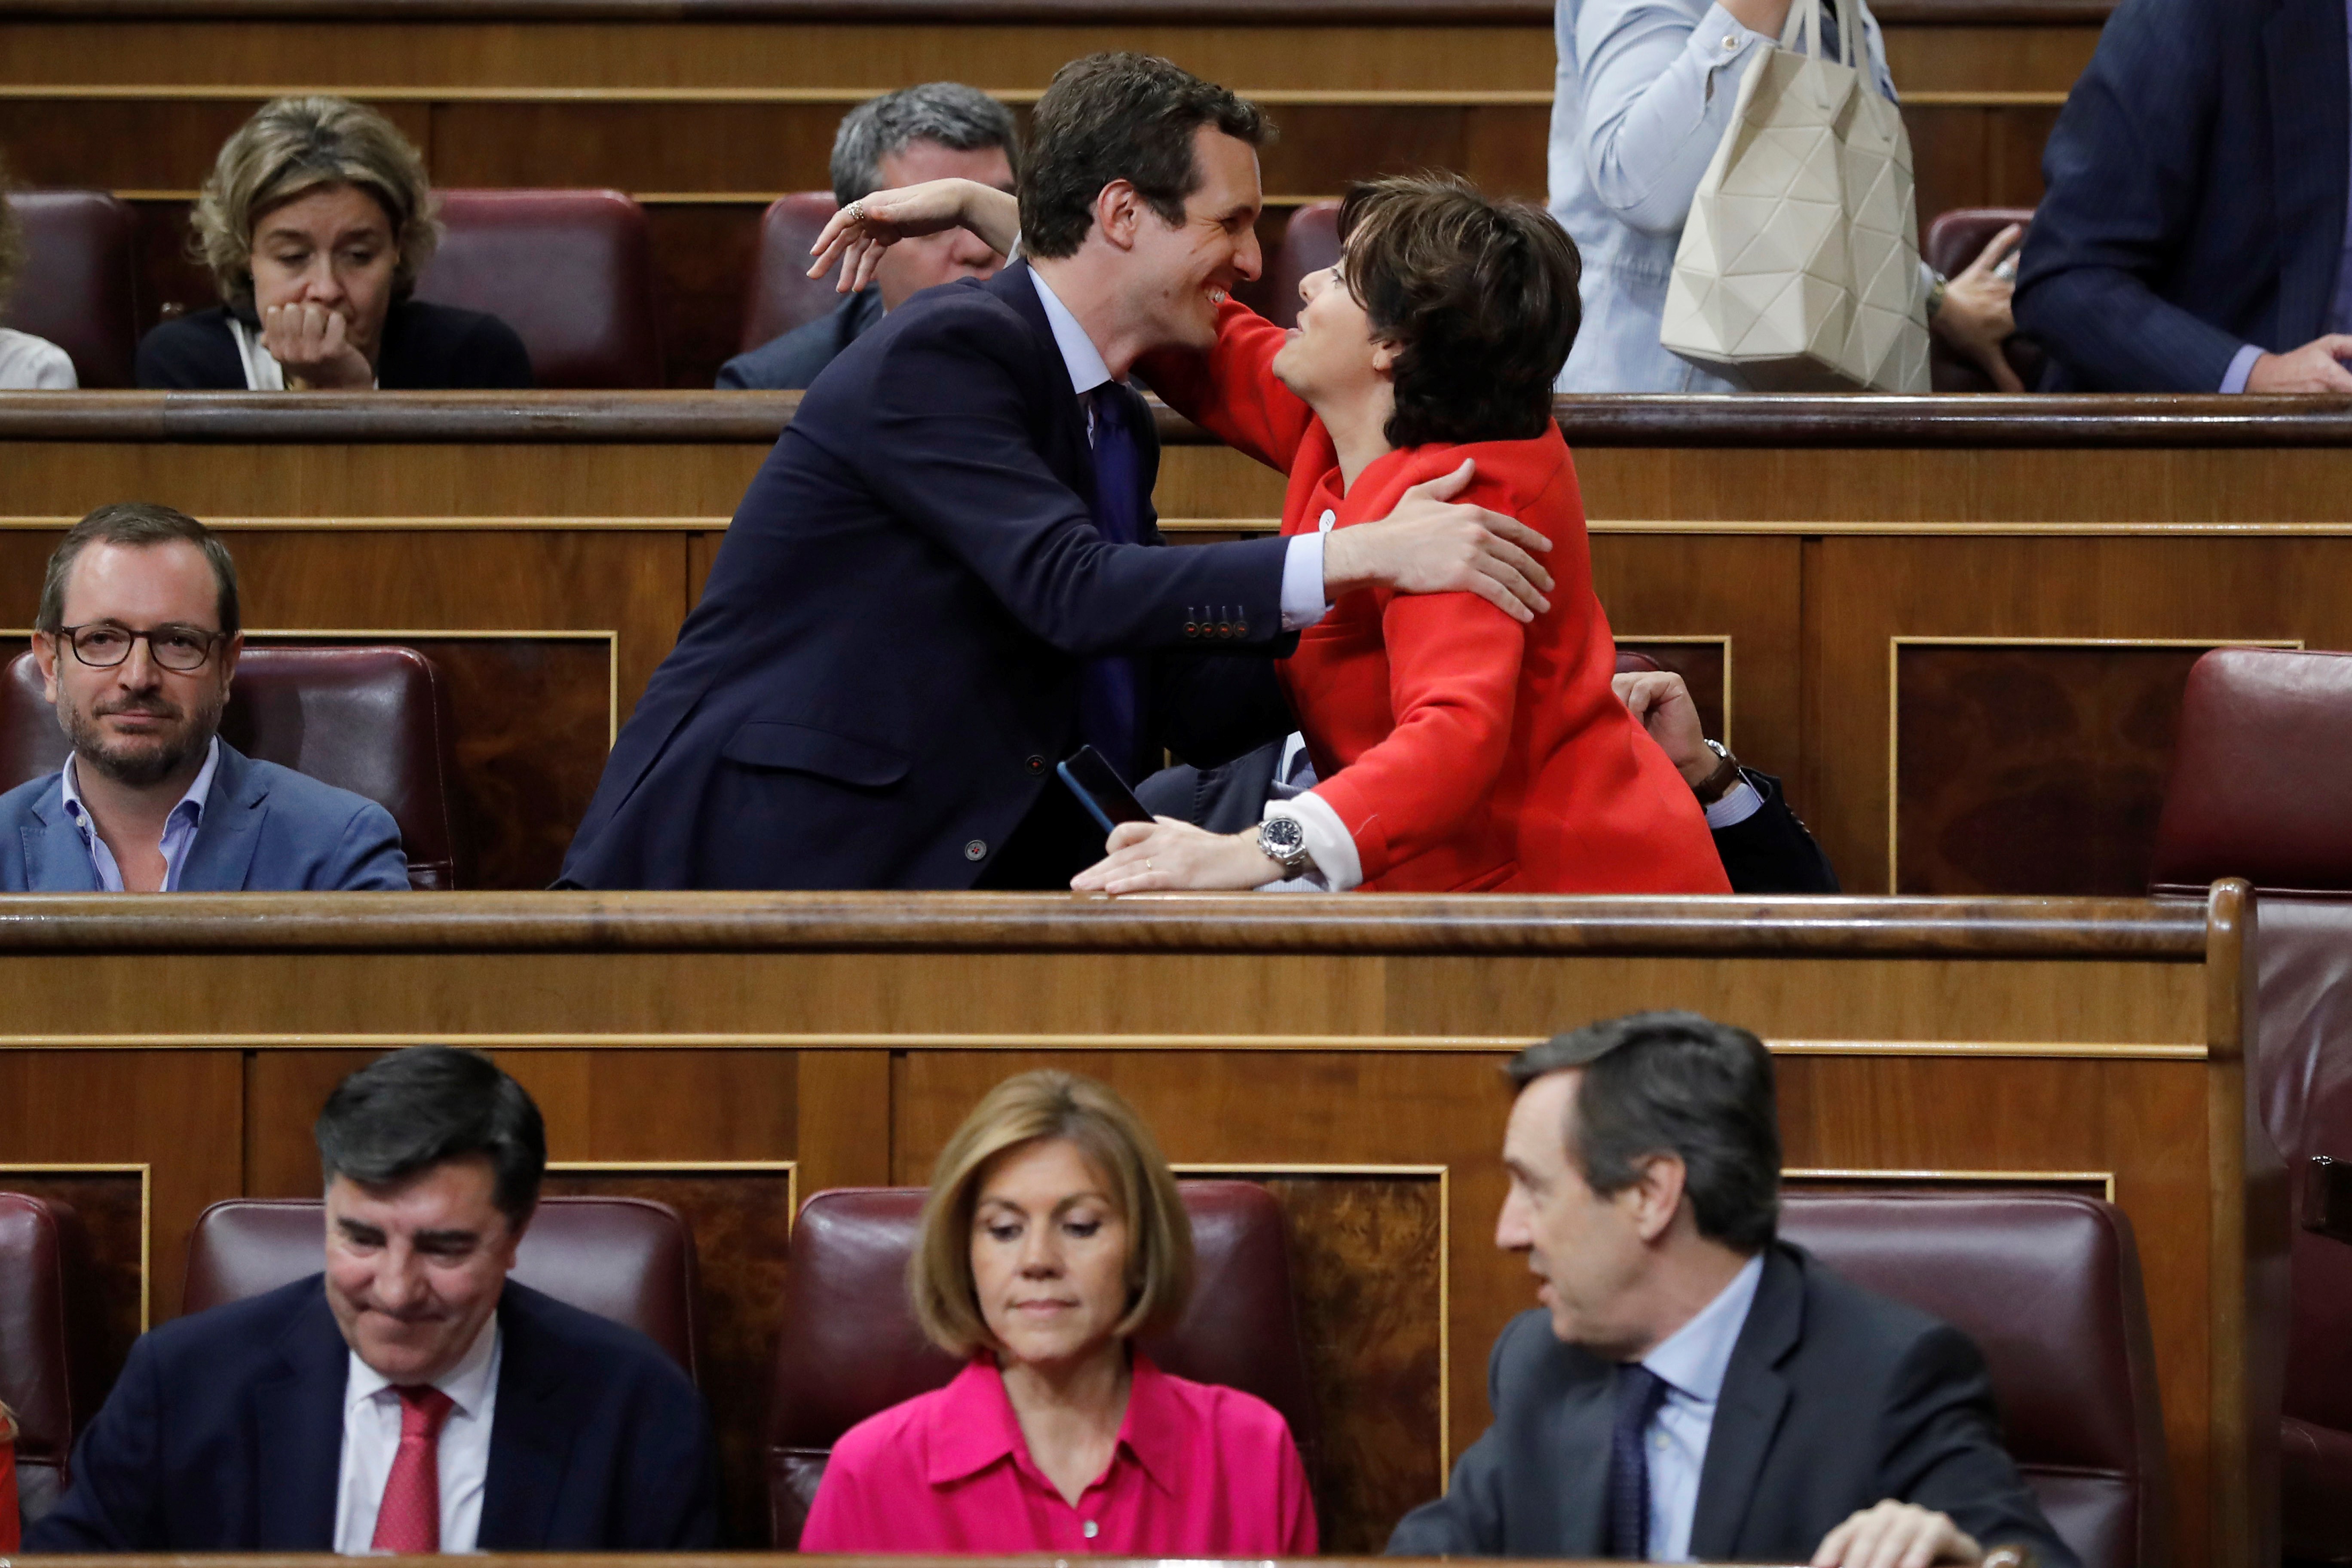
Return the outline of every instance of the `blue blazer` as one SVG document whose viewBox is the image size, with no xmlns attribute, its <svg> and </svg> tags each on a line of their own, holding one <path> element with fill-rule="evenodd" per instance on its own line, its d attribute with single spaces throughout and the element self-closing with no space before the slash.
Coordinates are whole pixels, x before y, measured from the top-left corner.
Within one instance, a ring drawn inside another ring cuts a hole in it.
<svg viewBox="0 0 2352 1568">
<path fill-rule="evenodd" d="M 2324 333 L 2342 258 L 2352 165 L 2352 103 L 2344 0 L 2125 0 L 2112 15 L 2045 147 L 2046 190 L 2023 249 L 2014 307 L 2018 325 L 2051 353 L 2043 388 L 2155 392 L 2216 392 L 2242 345 L 2284 353 Z"/>
<path fill-rule="evenodd" d="M 248 759 L 224 742 L 209 795 L 179 883 L 180 891 L 406 890 L 410 887 L 399 831 L 390 813 L 374 802 L 273 763 Z M 0 795 L 0 892 L 79 893 L 101 890 L 95 867 L 76 826 L 64 811 L 61 773 L 48 774 Z"/>
<path fill-rule="evenodd" d="M 318 1275 L 268 1293 L 164 1324 L 138 1340 L 111 1394 L 74 1449 L 71 1485 L 56 1509 L 26 1531 L 27 1552 L 327 1552 L 332 1550 L 349 1357 Z M 508 1280 L 497 1311 L 504 1338 L 478 1541 L 480 1551 L 708 1550 L 719 1544 L 718 1487 L 714 1451 L 700 1396 L 677 1364 L 644 1336 Z"/>
<path fill-rule="evenodd" d="M 1097 654 L 1142 655 L 1141 738 L 1201 763 L 1223 762 L 1293 727 L 1266 654 L 1291 646 L 1279 630 L 1284 539 L 1162 549 L 1149 499 L 1159 457 L 1145 404 L 1130 391 L 1129 425 L 1140 432 L 1143 544 L 1105 542 L 1089 511 L 1095 479 L 1085 419 L 1026 265 L 1015 263 L 985 282 L 964 280 L 921 292 L 848 346 L 818 380 L 745 494 L 701 596 L 620 737 L 563 867 L 565 880 L 590 888 L 969 889 L 1045 789 L 1062 790 L 1052 765 L 1076 747 L 1081 661 Z"/>
</svg>

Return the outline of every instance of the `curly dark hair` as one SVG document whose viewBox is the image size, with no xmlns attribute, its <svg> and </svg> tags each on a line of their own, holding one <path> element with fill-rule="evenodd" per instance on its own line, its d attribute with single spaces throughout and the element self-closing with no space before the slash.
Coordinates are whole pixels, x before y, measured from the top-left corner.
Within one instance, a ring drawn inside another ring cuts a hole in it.
<svg viewBox="0 0 2352 1568">
<path fill-rule="evenodd" d="M 1384 432 L 1393 447 L 1535 437 L 1551 418 L 1551 391 L 1580 326 L 1580 259 L 1573 241 L 1546 211 L 1525 201 L 1490 199 L 1457 175 L 1433 174 L 1387 178 L 1354 186 L 1343 200 L 1337 228 L 1344 248 L 1341 279 L 1364 309 L 1375 331 L 1401 345 L 1393 373 L 1394 409 Z"/>
<path fill-rule="evenodd" d="M 1028 255 L 1054 259 L 1076 253 L 1093 221 L 1094 202 L 1106 185 L 1124 178 L 1160 218 L 1171 226 L 1183 222 L 1185 203 L 1203 179 L 1194 154 L 1195 132 L 1204 124 L 1255 147 L 1271 140 L 1273 125 L 1257 106 L 1160 58 L 1135 53 L 1104 53 L 1073 61 L 1058 70 L 1034 110 L 1029 159 L 1018 180 L 1022 248 Z"/>
</svg>

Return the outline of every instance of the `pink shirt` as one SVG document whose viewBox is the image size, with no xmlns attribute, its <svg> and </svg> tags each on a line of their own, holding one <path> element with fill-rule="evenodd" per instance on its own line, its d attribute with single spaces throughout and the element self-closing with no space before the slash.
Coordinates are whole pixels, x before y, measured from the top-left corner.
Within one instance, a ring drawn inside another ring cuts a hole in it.
<svg viewBox="0 0 2352 1568">
<path fill-rule="evenodd" d="M 945 1387 L 903 1403 L 856 1425 L 835 1447 L 799 1545 L 802 1552 L 1045 1552 L 1132 1557 L 1307 1556 L 1318 1550 L 1317 1525 L 1303 1467 L 1285 1421 L 1268 1404 L 1236 1389 L 1194 1383 L 1161 1373 L 1139 1352 L 1134 1356 L 1129 1405 L 1110 1465 L 1072 1507 L 1032 1460 L 997 1369 L 986 1356 L 978 1357 Z"/>
</svg>

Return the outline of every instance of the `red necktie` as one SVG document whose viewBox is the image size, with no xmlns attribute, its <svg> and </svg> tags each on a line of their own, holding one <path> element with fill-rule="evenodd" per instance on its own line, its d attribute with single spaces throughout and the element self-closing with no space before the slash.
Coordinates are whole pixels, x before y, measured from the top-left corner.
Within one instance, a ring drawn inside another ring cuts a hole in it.
<svg viewBox="0 0 2352 1568">
<path fill-rule="evenodd" d="M 430 1385 L 394 1387 L 402 1405 L 402 1426 L 398 1447 L 383 1494 L 372 1542 L 374 1552 L 400 1554 L 432 1554 L 440 1551 L 440 1492 L 437 1469 L 437 1438 L 441 1426 L 455 1404 L 447 1394 Z"/>
</svg>

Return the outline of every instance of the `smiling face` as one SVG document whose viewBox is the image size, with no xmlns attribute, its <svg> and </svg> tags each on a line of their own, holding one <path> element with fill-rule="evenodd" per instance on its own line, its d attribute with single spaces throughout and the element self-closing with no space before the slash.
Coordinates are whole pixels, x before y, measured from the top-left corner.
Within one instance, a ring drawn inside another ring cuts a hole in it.
<svg viewBox="0 0 2352 1568">
<path fill-rule="evenodd" d="M 378 198 L 362 188 L 343 183 L 317 187 L 261 214 L 256 220 L 250 265 L 257 313 L 289 304 L 315 304 L 344 317 L 348 342 L 373 363 L 377 353 L 399 257 L 391 218 Z"/>
<path fill-rule="evenodd" d="M 1649 1272 L 1651 1259 L 1637 1214 L 1641 1193 L 1636 1185 L 1605 1196 L 1591 1190 L 1568 1149 L 1568 1121 L 1583 1070 L 1572 1069 L 1546 1074 L 1521 1089 L 1508 1120 L 1503 1157 L 1511 1183 L 1497 1222 L 1496 1243 L 1504 1250 L 1522 1253 L 1539 1281 L 1538 1300 L 1549 1312 L 1556 1337 L 1612 1359 L 1628 1359 L 1654 1340 L 1638 1304 L 1638 1288 Z"/>
<path fill-rule="evenodd" d="M 81 660 L 64 637 L 34 638 L 46 694 L 83 764 L 135 789 L 175 787 L 192 777 L 218 727 L 242 639 L 214 643 L 206 661 L 192 671 L 167 670 L 155 661 L 151 640 L 138 639 L 119 665 L 96 668 Z M 123 545 L 100 541 L 85 546 L 73 560 L 64 584 L 62 622 L 67 626 L 112 626 L 138 632 L 212 634 L 219 631 L 219 586 L 201 547 L 184 539 L 149 545 Z"/>
<path fill-rule="evenodd" d="M 395 1384 L 430 1384 L 457 1365 L 496 1308 L 521 1236 L 495 1204 L 495 1176 L 489 1158 L 478 1154 L 448 1160 L 395 1184 L 366 1187 L 338 1174 L 327 1190 L 326 1294 L 343 1339 L 368 1366 Z"/>
<path fill-rule="evenodd" d="M 973 233 L 959 226 L 938 234 L 902 239 L 884 251 L 875 277 L 886 313 L 919 290 L 967 278 L 986 279 L 1001 268 L 1003 260 Z M 882 188 L 887 189 L 958 176 L 1012 194 L 1015 188 L 1012 167 L 1003 147 L 960 151 L 929 140 L 918 139 L 877 161 Z"/>
<path fill-rule="evenodd" d="M 1033 1364 L 1065 1364 L 1086 1360 L 1109 1344 L 1129 1304 L 1129 1226 L 1109 1196 L 1110 1184 L 1069 1139 L 1045 1137 L 999 1154 L 982 1176 L 973 1214 L 971 1255 L 974 1284 L 983 1320 L 1007 1359 Z"/>
<path fill-rule="evenodd" d="M 1272 363 L 1273 373 L 1292 391 L 1318 408 L 1380 395 L 1387 387 L 1399 351 L 1397 343 L 1375 333 L 1368 315 L 1345 281 L 1343 264 L 1307 274 L 1300 282 L 1302 307 L 1297 322 Z"/>
<path fill-rule="evenodd" d="M 1255 226 L 1263 205 L 1256 151 L 1247 142 L 1203 125 L 1195 132 L 1193 154 L 1201 183 L 1185 203 L 1182 221 L 1171 226 L 1139 200 L 1136 202 L 1131 249 L 1124 283 L 1134 314 L 1146 324 L 1153 346 L 1181 346 L 1203 350 L 1214 346 L 1217 306 L 1238 283 L 1258 278 L 1263 265 Z"/>
</svg>

